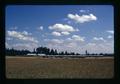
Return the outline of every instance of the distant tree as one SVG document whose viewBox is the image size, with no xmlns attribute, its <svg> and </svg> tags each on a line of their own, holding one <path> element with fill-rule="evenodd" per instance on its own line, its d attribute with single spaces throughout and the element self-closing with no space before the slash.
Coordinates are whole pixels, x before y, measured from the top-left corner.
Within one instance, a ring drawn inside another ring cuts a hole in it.
<svg viewBox="0 0 120 84">
<path fill-rule="evenodd" d="M 55 48 L 54 54 L 57 55 L 58 55 L 58 53 L 56 49 Z"/>
<path fill-rule="evenodd" d="M 38 47 L 36 50 L 37 54 L 42 54 L 43 52 L 43 47 Z"/>
<path fill-rule="evenodd" d="M 62 50 L 61 55 L 64 55 L 64 51 L 63 52 Z"/>
<path fill-rule="evenodd" d="M 58 54 L 60 55 L 64 55 L 64 52 L 62 51 Z"/>
<path fill-rule="evenodd" d="M 85 52 L 86 55 L 88 55 L 87 49 Z"/>
<path fill-rule="evenodd" d="M 98 54 L 101 55 L 103 55 L 103 53 Z"/>
<path fill-rule="evenodd" d="M 49 55 L 50 53 L 50 49 L 48 47 L 46 50 L 46 55 Z"/>
<path fill-rule="evenodd" d="M 13 49 L 6 49 L 6 55 L 9 56 L 10 56 L 23 55 L 28 55 L 26 54 L 31 52 L 27 50 L 16 50 L 12 48 Z"/>
<path fill-rule="evenodd" d="M 65 55 L 68 55 L 68 53 L 69 52 L 65 51 Z"/>
<path fill-rule="evenodd" d="M 51 48 L 50 55 L 54 55 L 54 50 L 52 49 Z"/>
<path fill-rule="evenodd" d="M 78 53 L 76 53 L 76 55 L 81 55 Z"/>
<path fill-rule="evenodd" d="M 75 55 L 75 53 L 73 52 L 71 52 L 70 55 Z"/>
<path fill-rule="evenodd" d="M 36 53 L 36 51 L 34 47 L 33 53 Z"/>
<path fill-rule="evenodd" d="M 68 53 L 67 51 L 63 52 L 65 51 L 62 51 L 58 53 L 59 52 L 55 49 L 54 51 L 54 49 L 50 49 L 46 47 L 41 47 L 43 46 L 37 48 L 35 49 L 34 47 L 33 52 L 31 52 L 28 50 L 16 50 L 12 48 L 13 49 L 6 49 L 6 55 L 13 55 L 11 56 L 20 55 L 27 55 L 29 53 L 44 54 L 49 55 L 79 55 L 81 54 L 72 52 Z"/>
</svg>

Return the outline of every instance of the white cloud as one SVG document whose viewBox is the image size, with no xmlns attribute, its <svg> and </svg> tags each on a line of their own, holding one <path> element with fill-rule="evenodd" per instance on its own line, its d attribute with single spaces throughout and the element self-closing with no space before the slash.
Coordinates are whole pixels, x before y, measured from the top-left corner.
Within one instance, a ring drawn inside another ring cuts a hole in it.
<svg viewBox="0 0 120 84">
<path fill-rule="evenodd" d="M 26 35 L 31 35 L 33 34 L 26 32 L 28 31 L 23 31 L 21 34 L 28 36 Z"/>
<path fill-rule="evenodd" d="M 91 14 L 87 15 L 83 15 L 81 16 L 77 14 L 73 15 L 75 14 L 68 14 L 67 18 L 68 16 L 68 18 L 73 20 L 79 23 L 82 23 L 92 21 L 96 21 L 97 19 L 97 17 L 95 15 Z"/>
<path fill-rule="evenodd" d="M 77 43 L 73 42 L 68 43 L 66 46 L 72 48 L 76 47 L 77 45 Z"/>
<path fill-rule="evenodd" d="M 60 44 L 64 42 L 64 40 L 60 39 L 45 39 L 43 40 L 49 43 L 56 44 Z"/>
<path fill-rule="evenodd" d="M 76 41 L 71 38 L 67 38 L 66 40 L 61 40 L 59 39 L 55 40 L 51 39 L 52 41 L 51 43 L 49 38 L 49 40 L 46 46 L 50 48 L 56 49 L 60 51 L 66 51 L 67 50 L 69 52 L 74 52 L 82 54 L 86 53 L 85 52 L 86 49 L 89 53 L 102 53 L 100 52 L 105 53 L 113 53 L 114 51 L 114 46 L 113 42 L 110 41 L 106 42 L 102 43 L 104 42 L 99 43 L 95 42 L 88 43 L 84 42 L 80 42 Z"/>
<path fill-rule="evenodd" d="M 73 35 L 72 38 L 73 40 L 80 41 L 84 41 L 84 37 L 79 36 L 77 35 Z"/>
<path fill-rule="evenodd" d="M 61 34 L 65 35 L 69 35 L 71 33 L 67 32 L 61 32 Z"/>
<path fill-rule="evenodd" d="M 63 43 L 63 40 L 57 39 L 52 39 L 51 41 L 54 43 Z"/>
<path fill-rule="evenodd" d="M 80 41 L 81 42 L 85 41 L 85 37 L 82 37 L 78 35 L 73 35 L 70 39 L 70 37 L 65 40 L 67 42 L 76 42 Z"/>
<path fill-rule="evenodd" d="M 95 40 L 99 40 L 100 39 L 96 37 L 92 38 Z"/>
<path fill-rule="evenodd" d="M 87 11 L 85 10 L 80 10 L 80 12 L 82 12 L 83 13 Z"/>
<path fill-rule="evenodd" d="M 104 42 L 98 43 L 88 43 L 80 47 L 80 51 L 81 49 L 85 54 L 85 50 L 86 50 L 90 53 L 114 53 L 114 43 L 111 41 L 107 41 L 109 42 L 106 42 L 102 43 Z"/>
<path fill-rule="evenodd" d="M 115 31 L 111 30 L 106 31 L 111 34 L 114 34 L 114 32 Z"/>
<path fill-rule="evenodd" d="M 79 12 L 84 13 L 89 12 L 89 10 L 85 10 L 81 9 L 80 11 L 79 9 Z"/>
<path fill-rule="evenodd" d="M 95 46 L 97 44 L 93 43 L 88 43 L 87 45 L 91 46 Z"/>
<path fill-rule="evenodd" d="M 28 36 L 30 34 L 24 31 L 23 32 L 11 31 L 7 31 L 8 35 L 9 36 L 22 40 L 26 41 L 30 41 L 33 42 L 38 43 L 38 41 L 32 37 Z"/>
<path fill-rule="evenodd" d="M 72 40 L 72 38 L 68 38 L 65 40 L 70 41 Z"/>
<path fill-rule="evenodd" d="M 100 40 L 105 42 L 106 41 L 102 38 L 104 37 L 94 37 L 93 40 L 99 41 Z"/>
<path fill-rule="evenodd" d="M 114 37 L 110 35 L 106 38 L 110 38 L 109 39 Z"/>
<path fill-rule="evenodd" d="M 65 32 L 72 32 L 76 30 L 72 27 L 72 26 L 64 24 L 60 24 L 58 23 L 56 24 L 52 25 L 54 26 L 49 26 L 49 29 L 58 31 Z"/>
<path fill-rule="evenodd" d="M 81 10 L 83 9 L 79 10 L 79 12 L 84 13 L 89 12 L 89 10 Z"/>
<path fill-rule="evenodd" d="M 55 31 L 51 33 L 53 34 L 51 35 L 57 36 L 61 36 L 61 33 Z"/>
<path fill-rule="evenodd" d="M 32 51 L 33 51 L 33 49 L 38 47 L 39 45 L 35 43 L 18 43 L 14 44 L 11 46 L 15 49 L 21 50 L 26 49 Z"/>
<path fill-rule="evenodd" d="M 43 26 L 41 26 L 37 28 L 40 30 L 43 30 Z"/>
<path fill-rule="evenodd" d="M 9 45 L 6 41 L 5 43 L 5 48 L 12 48 L 11 45 Z"/>
</svg>

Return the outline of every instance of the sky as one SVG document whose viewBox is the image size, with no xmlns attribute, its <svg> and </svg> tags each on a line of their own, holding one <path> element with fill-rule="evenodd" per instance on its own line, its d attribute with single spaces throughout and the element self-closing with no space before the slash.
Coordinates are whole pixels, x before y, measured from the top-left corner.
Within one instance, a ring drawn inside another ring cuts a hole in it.
<svg viewBox="0 0 120 84">
<path fill-rule="evenodd" d="M 6 43 L 6 48 L 12 48 L 20 50 L 23 49 L 27 49 L 31 51 L 33 51 L 33 49 L 41 46 L 56 49 L 60 52 L 60 51 L 64 51 L 73 52 L 84 54 L 86 49 L 89 53 L 114 53 L 114 9 L 112 5 L 8 5 L 7 7 L 6 5 L 5 16 L 5 20 L 6 38 L 5 45 Z"/>
</svg>

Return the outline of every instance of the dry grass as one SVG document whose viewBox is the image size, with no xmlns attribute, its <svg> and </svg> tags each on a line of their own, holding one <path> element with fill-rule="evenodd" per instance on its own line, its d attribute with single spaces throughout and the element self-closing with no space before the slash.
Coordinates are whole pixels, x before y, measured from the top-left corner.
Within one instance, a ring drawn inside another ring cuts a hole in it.
<svg viewBox="0 0 120 84">
<path fill-rule="evenodd" d="M 28 79 L 45 78 L 113 78 L 114 74 L 114 60 L 113 58 L 95 59 L 80 58 L 76 59 L 58 59 L 60 58 L 53 59 L 49 58 L 31 57 L 6 57 L 6 76 L 7 78 Z"/>
</svg>

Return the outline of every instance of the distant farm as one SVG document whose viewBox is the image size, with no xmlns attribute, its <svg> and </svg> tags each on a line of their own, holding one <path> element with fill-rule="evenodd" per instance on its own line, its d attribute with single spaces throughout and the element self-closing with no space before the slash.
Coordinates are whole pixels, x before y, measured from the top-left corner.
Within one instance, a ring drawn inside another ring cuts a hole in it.
<svg viewBox="0 0 120 84">
<path fill-rule="evenodd" d="M 64 79 L 66 78 L 70 79 L 79 78 L 88 78 L 92 79 L 97 78 L 113 78 L 114 76 L 114 58 L 112 57 L 83 57 L 85 58 L 80 57 L 75 59 L 67 57 L 62 56 L 62 58 L 53 56 L 49 57 L 45 56 L 41 57 L 35 56 L 27 56 L 29 57 L 23 56 L 6 56 L 6 77 L 12 79 L 10 78 L 17 79 L 39 79 L 50 78 L 48 79 L 55 78 L 60 78 Z M 75 56 L 70 56 L 73 57 Z"/>
</svg>

